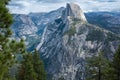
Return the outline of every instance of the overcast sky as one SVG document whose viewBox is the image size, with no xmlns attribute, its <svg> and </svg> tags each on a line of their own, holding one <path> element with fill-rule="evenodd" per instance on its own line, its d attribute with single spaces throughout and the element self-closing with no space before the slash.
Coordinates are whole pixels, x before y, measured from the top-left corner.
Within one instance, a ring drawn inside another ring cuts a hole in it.
<svg viewBox="0 0 120 80">
<path fill-rule="evenodd" d="M 120 11 L 120 0 L 11 0 L 11 1 L 8 7 L 9 7 L 11 13 L 26 14 L 30 13 L 31 12 L 48 12 L 52 10 L 54 10 L 58 8 L 64 6 L 65 8 L 66 4 L 66 3 L 73 2 L 79 4 L 82 9 L 84 12 L 99 11 Z"/>
</svg>

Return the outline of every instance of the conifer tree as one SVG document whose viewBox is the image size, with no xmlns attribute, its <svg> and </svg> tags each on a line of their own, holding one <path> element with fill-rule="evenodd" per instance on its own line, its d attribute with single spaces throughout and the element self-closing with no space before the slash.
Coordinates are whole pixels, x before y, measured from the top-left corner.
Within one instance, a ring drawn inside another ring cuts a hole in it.
<svg viewBox="0 0 120 80">
<path fill-rule="evenodd" d="M 39 53 L 35 50 L 32 54 L 30 53 L 26 54 L 23 58 L 23 62 L 22 60 L 21 65 L 18 69 L 19 69 L 18 72 L 17 76 L 17 80 L 46 80 L 46 74 L 44 68 L 43 62 L 41 61 Z"/>
<path fill-rule="evenodd" d="M 39 51 L 34 50 L 36 51 L 33 53 L 33 63 L 35 71 L 37 74 L 37 80 L 46 80 L 46 73 L 44 69 L 44 65 L 40 58 L 40 56 L 38 52 Z"/>
<path fill-rule="evenodd" d="M 37 80 L 37 76 L 35 70 L 34 71 L 33 61 L 33 57 L 31 53 L 29 53 L 23 56 L 23 61 L 21 62 L 21 66 L 17 69 L 20 69 L 18 71 L 17 80 Z"/>
<path fill-rule="evenodd" d="M 113 77 L 114 79 L 112 80 L 120 80 L 120 47 L 119 45 L 118 50 L 117 48 L 115 55 L 114 53 L 113 62 Z"/>
<path fill-rule="evenodd" d="M 7 5 L 9 0 L 0 0 L 0 80 L 3 80 L 10 79 L 6 77 L 6 74 L 9 74 L 9 70 L 11 66 L 12 66 L 15 61 L 15 55 L 16 53 L 20 53 L 25 51 L 24 48 L 25 47 L 22 39 L 21 42 L 16 42 L 15 40 L 11 40 L 10 38 L 12 34 L 10 27 L 13 21 L 11 14 L 10 14 L 8 9 L 6 8 L 6 4 Z"/>
<path fill-rule="evenodd" d="M 108 76 L 110 69 L 110 63 L 103 55 L 103 53 L 99 53 L 98 56 L 95 56 L 87 59 L 86 73 L 86 80 L 108 80 L 106 79 L 112 80 L 108 78 L 110 77 Z"/>
<path fill-rule="evenodd" d="M 9 0 L 0 0 L 0 80 L 13 80 L 15 79 L 11 79 L 9 72 L 9 70 L 13 65 L 15 62 L 15 60 L 17 53 L 26 53 L 24 42 L 21 38 L 21 41 L 19 42 L 17 42 L 13 39 L 11 39 L 12 32 L 10 28 L 11 25 L 13 21 L 12 16 L 9 12 L 9 11 L 6 7 L 7 3 L 8 5 Z M 22 65 L 20 67 L 19 78 L 16 79 L 21 80 L 39 80 L 39 78 L 38 77 L 39 75 L 43 76 L 44 76 L 44 77 L 41 79 L 40 80 L 44 80 L 46 79 L 44 78 L 45 76 L 44 75 L 46 74 L 42 73 L 39 73 L 39 70 L 34 70 L 36 69 L 34 68 L 38 68 L 33 65 L 33 64 L 35 60 L 33 60 L 33 55 L 31 54 L 27 54 L 23 56 L 23 58 Z M 41 72 L 44 72 L 42 62 L 40 61 L 41 62 L 37 61 L 39 62 L 35 64 L 37 65 L 41 65 L 42 66 L 41 68 Z M 38 73 L 36 72 L 38 71 Z"/>
</svg>

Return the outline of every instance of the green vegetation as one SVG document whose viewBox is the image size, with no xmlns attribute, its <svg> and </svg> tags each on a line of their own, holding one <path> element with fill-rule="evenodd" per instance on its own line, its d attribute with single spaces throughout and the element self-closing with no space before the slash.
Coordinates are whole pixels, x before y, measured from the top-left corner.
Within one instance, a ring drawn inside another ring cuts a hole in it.
<svg viewBox="0 0 120 80">
<path fill-rule="evenodd" d="M 86 79 L 87 80 L 120 80 L 120 45 L 119 47 L 116 51 L 116 52 L 113 57 L 113 60 L 111 61 L 109 60 L 105 57 L 104 57 L 103 53 L 99 53 L 99 55 L 98 56 L 94 56 L 90 58 L 87 59 L 86 70 L 86 77 L 85 75 Z"/>
<path fill-rule="evenodd" d="M 19 41 L 21 42 L 16 42 L 15 40 L 11 40 L 10 37 L 12 34 L 11 29 L 10 31 L 10 27 L 12 23 L 13 22 L 12 17 L 9 13 L 8 9 L 6 8 L 6 4 L 7 4 L 9 0 L 0 0 L 0 80 L 10 80 L 9 70 L 12 65 L 14 65 L 15 61 L 15 57 L 17 56 L 14 56 L 18 53 L 24 53 L 25 51 L 24 47 L 25 48 L 23 40 Z"/>
<path fill-rule="evenodd" d="M 80 35 L 87 31 L 86 27 L 85 26 L 87 25 L 82 25 L 85 27 L 79 27 L 79 29 L 77 33 L 79 35 Z"/>
<path fill-rule="evenodd" d="M 36 77 L 37 77 L 35 72 L 34 69 L 33 64 L 32 66 L 33 57 L 32 59 L 32 54 L 29 53 L 24 56 L 23 57 L 24 60 L 21 62 L 21 65 L 19 69 L 18 67 L 19 70 L 18 71 L 17 80 L 37 80 Z"/>
<path fill-rule="evenodd" d="M 74 26 L 73 25 L 70 29 L 70 30 L 67 31 L 67 34 L 70 36 L 74 35 L 76 31 Z"/>
<path fill-rule="evenodd" d="M 31 54 L 32 53 L 29 53 L 23 56 L 23 61 L 21 62 L 21 66 L 17 69 L 19 69 L 18 72 L 17 76 L 17 80 L 46 80 L 46 72 L 44 70 L 43 62 L 41 61 L 39 53 L 35 50 L 35 52 Z"/>
<path fill-rule="evenodd" d="M 110 67 L 110 62 L 104 57 L 103 53 L 99 53 L 98 56 L 93 56 L 95 57 L 89 58 L 87 60 L 86 73 L 86 80 L 108 80 L 106 79 L 111 80 L 108 78 L 110 78 L 108 74 L 111 74 L 109 72 L 111 68 Z"/>
<path fill-rule="evenodd" d="M 113 78 L 112 76 L 113 80 L 120 80 L 120 45 L 118 49 L 117 48 L 115 55 L 114 53 L 113 63 L 112 61 L 113 67 L 113 76 L 112 74 Z"/>
<path fill-rule="evenodd" d="M 86 40 L 89 41 L 97 41 L 95 40 L 99 41 L 102 41 L 104 37 L 104 33 L 103 35 L 102 31 L 95 29 L 97 30 L 92 30 L 87 36 Z"/>
<path fill-rule="evenodd" d="M 70 25 L 70 29 L 69 30 L 65 32 L 65 36 L 66 34 L 70 36 L 74 35 L 76 33 L 76 25 L 78 25 L 79 26 L 80 24 L 83 24 L 84 22 L 80 21 L 79 19 L 73 19 L 74 22 Z M 84 31 L 80 30 L 81 32 L 78 33 L 78 34 L 81 34 Z M 71 17 L 70 18 L 72 19 Z M 79 25 L 78 25 L 79 24 Z M 83 29 L 84 30 L 84 29 Z"/>
<path fill-rule="evenodd" d="M 74 35 L 76 32 L 76 27 L 74 27 L 78 24 L 84 23 L 82 22 L 81 21 L 77 19 L 73 19 L 71 16 L 70 19 L 72 19 L 74 22 L 70 25 L 70 29 L 66 32 L 64 33 L 67 34 L 70 36 Z"/>
<path fill-rule="evenodd" d="M 109 32 L 107 35 L 108 35 L 108 39 L 109 41 L 120 40 L 120 37 L 116 36 L 115 35 L 115 34 Z"/>
<path fill-rule="evenodd" d="M 70 29 L 66 32 L 64 33 L 70 36 L 74 35 L 76 32 L 76 26 L 75 28 L 76 22 L 75 22 L 71 24 Z"/>
<path fill-rule="evenodd" d="M 18 42 L 13 39 L 11 39 L 12 32 L 10 28 L 11 25 L 13 21 L 12 16 L 9 12 L 10 11 L 6 8 L 6 4 L 7 5 L 9 0 L 0 0 L 0 80 L 46 80 L 46 75 L 44 71 L 44 67 L 42 62 L 41 61 L 39 57 L 41 57 L 37 54 L 39 54 L 36 50 L 33 54 L 33 55 L 31 54 L 26 51 L 23 39 L 20 39 L 22 40 Z M 14 75 L 10 74 L 10 70 L 15 64 L 17 65 L 21 64 L 20 69 L 18 72 L 20 75 L 17 76 L 17 78 L 15 78 L 16 73 L 13 78 L 13 76 Z M 15 63 L 18 62 L 17 56 L 19 55 L 23 56 L 22 61 L 23 62 L 19 61 L 19 63 Z M 35 66 L 36 65 L 38 66 Z"/>
<path fill-rule="evenodd" d="M 34 50 L 36 51 L 33 53 L 33 63 L 34 69 L 37 75 L 37 80 L 46 80 L 46 72 L 45 72 L 43 63 L 40 58 L 40 56 L 38 52 L 39 51 Z"/>
</svg>

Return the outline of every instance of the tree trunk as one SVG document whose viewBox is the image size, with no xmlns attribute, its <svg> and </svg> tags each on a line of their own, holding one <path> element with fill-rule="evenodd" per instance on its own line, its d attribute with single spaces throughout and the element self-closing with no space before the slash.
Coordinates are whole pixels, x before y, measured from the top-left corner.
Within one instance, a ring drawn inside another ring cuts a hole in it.
<svg viewBox="0 0 120 80">
<path fill-rule="evenodd" d="M 120 72 L 118 72 L 118 80 L 120 80 Z"/>
<path fill-rule="evenodd" d="M 101 80 L 101 69 L 99 65 L 99 67 L 98 78 L 98 80 Z"/>
</svg>

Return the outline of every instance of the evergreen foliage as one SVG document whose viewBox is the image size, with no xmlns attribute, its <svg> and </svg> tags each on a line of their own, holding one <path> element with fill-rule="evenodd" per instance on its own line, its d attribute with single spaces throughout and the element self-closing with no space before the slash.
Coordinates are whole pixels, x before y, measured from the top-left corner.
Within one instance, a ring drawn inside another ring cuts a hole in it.
<svg viewBox="0 0 120 80">
<path fill-rule="evenodd" d="M 86 80 L 108 80 L 106 79 L 112 80 L 108 78 L 110 78 L 109 75 L 108 75 L 111 69 L 110 67 L 110 63 L 103 55 L 103 53 L 99 53 L 98 56 L 93 56 L 95 57 L 89 58 L 87 60 L 86 73 Z"/>
<path fill-rule="evenodd" d="M 17 80 L 46 80 L 46 74 L 44 70 L 43 62 L 41 61 L 39 53 L 35 50 L 35 52 L 31 54 L 32 53 L 25 54 L 27 55 L 24 55 L 22 63 L 21 61 L 21 66 L 20 66 L 18 71 Z"/>
<path fill-rule="evenodd" d="M 113 75 L 112 75 L 114 79 L 112 80 L 120 80 L 120 45 L 118 49 L 117 48 L 115 55 L 114 53 L 113 64 Z"/>
<path fill-rule="evenodd" d="M 33 62 L 33 58 L 31 53 L 29 53 L 23 56 L 23 58 L 24 59 L 21 63 L 21 67 L 20 65 L 18 72 L 17 80 L 38 80 L 36 78 L 37 76 L 34 70 L 33 64 L 32 60 Z"/>
<path fill-rule="evenodd" d="M 33 53 L 33 63 L 34 69 L 37 75 L 37 80 L 46 80 L 46 73 L 44 69 L 44 65 L 40 58 L 40 56 L 38 52 L 39 51 L 34 50 L 36 51 Z"/>
<path fill-rule="evenodd" d="M 23 53 L 25 52 L 25 48 L 23 40 L 20 41 L 22 42 L 17 42 L 14 40 L 10 39 L 10 38 L 12 34 L 10 27 L 13 21 L 11 14 L 10 14 L 8 9 L 6 8 L 6 4 L 7 5 L 9 0 L 0 0 L 0 80 L 10 80 L 9 71 L 10 67 L 15 63 L 15 57 L 16 53 Z"/>
</svg>

